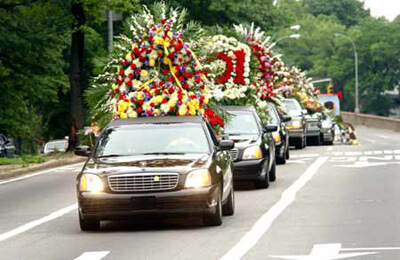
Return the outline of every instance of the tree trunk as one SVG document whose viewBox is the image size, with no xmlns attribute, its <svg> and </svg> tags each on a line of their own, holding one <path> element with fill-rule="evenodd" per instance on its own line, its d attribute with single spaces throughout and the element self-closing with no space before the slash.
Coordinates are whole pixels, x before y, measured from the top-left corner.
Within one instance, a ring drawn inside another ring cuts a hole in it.
<svg viewBox="0 0 400 260">
<path fill-rule="evenodd" d="M 85 114 L 83 94 L 84 92 L 83 80 L 84 70 L 83 72 L 84 55 L 85 37 L 83 29 L 85 22 L 85 15 L 83 6 L 81 2 L 77 1 L 71 5 L 71 12 L 74 18 L 71 48 L 71 61 L 70 84 L 71 119 L 71 125 L 70 142 L 69 150 L 74 150 L 77 144 L 77 136 L 76 134 L 78 130 L 83 128 L 85 124 Z"/>
</svg>

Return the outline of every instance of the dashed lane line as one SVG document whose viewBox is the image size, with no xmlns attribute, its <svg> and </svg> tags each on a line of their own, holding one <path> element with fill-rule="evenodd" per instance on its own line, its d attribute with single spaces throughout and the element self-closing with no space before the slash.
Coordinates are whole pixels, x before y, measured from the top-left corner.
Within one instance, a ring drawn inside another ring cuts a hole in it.
<svg viewBox="0 0 400 260">
<path fill-rule="evenodd" d="M 77 209 L 78 207 L 77 203 L 74 204 L 69 206 L 61 209 L 48 215 L 44 217 L 30 222 L 14 229 L 4 233 L 0 234 L 0 242 L 4 241 L 8 239 L 30 230 L 40 225 L 58 218 L 72 211 Z"/>
<path fill-rule="evenodd" d="M 309 167 L 291 186 L 282 193 L 280 200 L 269 209 L 252 227 L 240 240 L 235 246 L 222 256 L 221 260 L 233 260 L 240 259 L 250 250 L 255 246 L 258 241 L 269 229 L 273 223 L 283 212 L 287 207 L 293 203 L 296 197 L 298 191 L 302 189 L 313 177 L 317 172 L 322 165 L 327 161 L 329 157 L 319 157 Z"/>
<path fill-rule="evenodd" d="M 95 251 L 93 252 L 86 252 L 81 255 L 78 257 L 73 260 L 99 260 L 103 258 L 109 254 L 111 252 L 109 251 Z"/>
</svg>

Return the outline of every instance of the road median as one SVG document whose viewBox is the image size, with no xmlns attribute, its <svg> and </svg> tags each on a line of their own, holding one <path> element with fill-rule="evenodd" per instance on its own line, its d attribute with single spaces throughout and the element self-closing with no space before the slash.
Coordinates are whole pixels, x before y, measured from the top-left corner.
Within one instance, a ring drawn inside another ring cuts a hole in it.
<svg viewBox="0 0 400 260">
<path fill-rule="evenodd" d="M 25 167 L 22 165 L 9 165 L 8 167 L 2 166 L 0 169 L 0 180 L 8 179 L 20 176 L 26 174 L 58 167 L 63 166 L 84 162 L 86 158 L 77 156 L 60 156 L 62 157 L 52 158 L 45 162 L 36 164 L 30 164 Z"/>
</svg>

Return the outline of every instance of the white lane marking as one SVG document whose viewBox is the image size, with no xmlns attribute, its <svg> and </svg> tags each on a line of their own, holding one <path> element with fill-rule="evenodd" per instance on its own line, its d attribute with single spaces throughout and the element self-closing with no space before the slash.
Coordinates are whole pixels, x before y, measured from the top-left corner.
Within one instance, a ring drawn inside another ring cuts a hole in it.
<svg viewBox="0 0 400 260">
<path fill-rule="evenodd" d="M 226 260 L 239 259 L 243 257 L 258 241 L 271 226 L 273 223 L 279 216 L 295 199 L 298 191 L 304 187 L 312 178 L 316 174 L 318 170 L 328 159 L 328 157 L 319 157 L 309 167 L 291 186 L 282 193 L 281 197 L 278 202 L 271 207 L 252 227 L 241 239 L 235 246 L 222 256 L 221 260 Z"/>
<path fill-rule="evenodd" d="M 377 254 L 377 252 L 354 253 L 340 254 L 341 248 L 341 244 L 339 243 L 337 244 L 316 244 L 309 255 L 277 256 L 271 256 L 269 257 L 291 260 L 329 260 L 342 259 L 351 258 L 355 257 L 368 255 Z"/>
<path fill-rule="evenodd" d="M 45 223 L 60 217 L 72 211 L 77 209 L 78 207 L 77 203 L 74 204 L 69 206 L 61 209 L 48 215 L 44 217 L 30 222 L 14 229 L 4 233 L 0 234 L 0 242 L 1 242 L 8 239 L 27 231 Z"/>
<path fill-rule="evenodd" d="M 400 250 L 400 247 L 377 247 L 375 248 L 342 248 L 341 251 L 384 251 L 389 250 L 387 251 L 394 250 Z"/>
<path fill-rule="evenodd" d="M 61 170 L 67 170 L 67 169 L 72 166 L 70 165 L 66 166 L 61 166 L 59 167 L 46 170 L 37 172 L 30 174 L 24 175 L 20 177 L 9 179 L 11 180 L 1 181 L 0 184 L 1 185 L 5 184 L 22 180 L 40 175 L 51 172 L 55 172 Z M 75 163 L 77 164 L 73 164 L 73 166 L 83 165 L 83 163 Z"/>
<path fill-rule="evenodd" d="M 86 252 L 81 255 L 78 257 L 73 260 L 99 260 L 103 258 L 109 254 L 111 252 L 109 251 L 95 251 L 93 252 Z"/>
</svg>

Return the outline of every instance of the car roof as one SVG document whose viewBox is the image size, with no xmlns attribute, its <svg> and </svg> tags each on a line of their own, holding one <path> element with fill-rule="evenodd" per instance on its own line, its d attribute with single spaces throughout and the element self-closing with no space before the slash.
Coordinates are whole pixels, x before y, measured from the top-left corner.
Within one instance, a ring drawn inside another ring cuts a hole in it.
<svg viewBox="0 0 400 260">
<path fill-rule="evenodd" d="M 158 117 L 142 117 L 126 119 L 119 119 L 111 121 L 108 125 L 108 127 L 119 126 L 129 125 L 148 124 L 153 124 L 174 123 L 200 123 L 204 122 L 204 120 L 202 116 L 162 116 Z"/>
<path fill-rule="evenodd" d="M 252 106 L 222 106 L 222 108 L 228 111 L 244 111 L 255 112 L 255 108 Z"/>
</svg>

